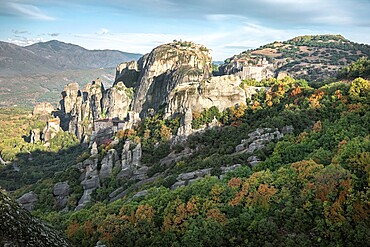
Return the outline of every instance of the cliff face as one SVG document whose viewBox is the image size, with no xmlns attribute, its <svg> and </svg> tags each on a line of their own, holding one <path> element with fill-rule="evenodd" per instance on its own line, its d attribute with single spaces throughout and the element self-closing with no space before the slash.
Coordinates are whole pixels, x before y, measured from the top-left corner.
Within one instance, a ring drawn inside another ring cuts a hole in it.
<svg viewBox="0 0 370 247">
<path fill-rule="evenodd" d="M 220 111 L 239 103 L 245 103 L 246 97 L 244 90 L 239 87 L 241 81 L 239 77 L 232 75 L 217 77 L 211 77 L 211 65 L 212 61 L 210 51 L 203 46 L 188 42 L 174 42 L 157 47 L 150 53 L 135 61 L 119 64 L 116 69 L 116 77 L 114 85 L 105 91 L 100 79 L 88 85 L 81 91 L 76 83 L 68 84 L 62 94 L 60 105 L 61 124 L 64 129 L 76 134 L 80 140 L 87 141 L 92 134 L 94 138 L 106 135 L 114 126 L 119 127 L 110 122 L 103 126 L 94 127 L 96 120 L 107 119 L 116 119 L 127 122 L 120 125 L 123 129 L 128 128 L 138 121 L 137 115 L 142 119 L 155 113 L 160 110 L 165 112 L 165 117 L 172 117 L 179 114 L 184 115 L 188 112 L 200 112 L 215 105 Z"/>
<path fill-rule="evenodd" d="M 203 46 L 194 44 L 189 42 L 176 42 L 164 45 L 155 48 L 150 54 L 143 57 L 136 63 L 133 62 L 119 65 L 117 68 L 117 74 L 116 81 L 122 80 L 128 87 L 132 86 L 136 89 L 132 106 L 132 110 L 139 113 L 141 117 L 146 116 L 148 111 L 157 111 L 160 107 L 168 102 L 168 96 L 177 85 L 184 83 L 196 83 L 201 81 L 210 77 L 211 71 L 211 57 L 208 49 Z M 133 82 L 132 81 L 137 75 L 137 80 Z"/>
<path fill-rule="evenodd" d="M 246 98 L 244 90 L 239 87 L 241 81 L 238 77 L 231 75 L 227 76 L 209 78 L 198 83 L 181 84 L 177 86 L 171 91 L 166 109 L 166 115 L 169 116 L 176 114 L 182 114 L 189 110 L 198 112 L 202 111 L 215 105 L 221 112 L 227 108 L 236 104 L 245 102 Z"/>
<path fill-rule="evenodd" d="M 61 125 L 63 129 L 75 134 L 82 141 L 87 142 L 93 131 L 93 124 L 95 120 L 105 118 L 118 118 L 122 119 L 126 117 L 131 100 L 128 95 L 129 91 L 122 82 L 107 90 L 105 90 L 101 80 L 98 79 L 92 83 L 86 85 L 84 89 L 79 89 L 78 83 L 71 83 L 67 85 L 62 93 L 62 99 L 60 102 L 60 112 L 58 113 L 61 118 Z"/>
</svg>

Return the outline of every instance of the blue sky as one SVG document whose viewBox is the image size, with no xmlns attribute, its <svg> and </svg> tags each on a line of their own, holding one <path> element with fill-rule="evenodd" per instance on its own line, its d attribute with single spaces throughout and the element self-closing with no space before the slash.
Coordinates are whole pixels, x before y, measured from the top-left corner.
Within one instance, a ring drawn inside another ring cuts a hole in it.
<svg viewBox="0 0 370 247">
<path fill-rule="evenodd" d="M 146 53 L 158 45 L 177 39 L 188 40 L 203 44 L 212 50 L 213 60 L 223 60 L 232 55 L 273 41 L 290 39 L 298 35 L 311 34 L 340 34 L 355 42 L 370 44 L 370 0 L 189 0 L 73 0 L 0 0 L 0 40 L 21 45 L 31 44 L 40 41 L 46 41 L 54 39 L 83 46 L 89 49 L 115 49 L 129 52 Z"/>
</svg>

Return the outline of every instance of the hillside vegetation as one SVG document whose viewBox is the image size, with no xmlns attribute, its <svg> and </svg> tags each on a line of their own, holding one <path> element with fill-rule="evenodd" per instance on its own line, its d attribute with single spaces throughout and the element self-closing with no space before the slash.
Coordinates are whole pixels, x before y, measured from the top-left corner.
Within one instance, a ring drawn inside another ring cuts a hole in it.
<svg viewBox="0 0 370 247">
<path fill-rule="evenodd" d="M 190 136 L 187 141 L 178 145 L 171 145 L 170 136 L 179 127 L 179 118 L 164 119 L 161 112 L 147 118 L 138 128 L 118 132 L 116 136 L 118 142 L 108 140 L 98 147 L 100 159 L 108 150 L 116 149 L 120 155 L 124 141 L 129 140 L 136 144 L 141 143 L 143 150 L 142 161 L 149 167 L 151 182 L 141 184 L 111 176 L 102 181 L 102 185 L 93 195 L 93 202 L 79 211 L 73 211 L 81 188 L 78 181 L 79 177 L 75 164 L 88 158 L 91 150 L 78 150 L 69 134 L 65 139 L 67 144 L 60 144 L 57 149 L 49 149 L 39 155 L 32 150 L 32 162 L 29 155 L 19 154 L 14 158 L 24 175 L 35 169 L 42 170 L 52 164 L 53 173 L 49 172 L 39 175 L 37 183 L 25 187 L 9 183 L 17 173 L 7 165 L 0 170 L 4 189 L 17 189 L 14 196 L 32 190 L 41 195 L 33 213 L 63 231 L 74 246 L 93 246 L 99 241 L 109 246 L 315 246 L 367 246 L 370 241 L 370 124 L 370 82 L 362 77 L 346 82 L 338 81 L 316 89 L 309 86 L 307 82 L 287 77 L 281 80 L 271 79 L 267 90 L 253 96 L 252 100 L 221 112 L 215 107 L 202 112 L 193 112 L 193 128 L 203 130 Z M 281 138 L 271 139 L 263 148 L 248 152 L 238 151 L 237 146 L 244 143 L 256 130 L 266 134 L 277 130 L 289 129 Z M 71 184 L 72 196 L 68 203 L 70 211 L 58 211 L 53 207 L 52 184 L 66 180 Z M 181 173 L 212 167 L 210 175 L 174 190 L 170 189 Z M 193 150 L 190 154 L 161 167 L 161 160 L 172 152 L 179 154 L 186 149 Z M 109 194 L 121 186 L 129 190 L 121 199 L 109 203 Z M 238 168 L 220 177 L 221 167 L 240 164 Z M 250 158 L 256 156 L 261 161 L 256 165 L 251 165 Z M 220 127 L 208 127 L 215 119 Z M 58 159 L 54 161 L 51 156 L 56 154 Z M 12 111 L 5 114 L 13 115 Z"/>
<path fill-rule="evenodd" d="M 276 75 L 280 72 L 285 72 L 297 79 L 304 79 L 308 81 L 322 81 L 330 77 L 336 76 L 337 70 L 352 63 L 362 57 L 370 57 L 370 46 L 365 44 L 360 44 L 352 42 L 339 35 L 307 35 L 305 36 L 299 36 L 290 40 L 279 42 L 274 42 L 260 47 L 256 49 L 248 50 L 238 55 L 236 55 L 226 60 L 224 66 L 227 66 L 235 61 L 242 60 L 251 60 L 252 65 L 261 57 L 266 57 L 269 62 L 274 64 Z"/>
<path fill-rule="evenodd" d="M 149 188 L 148 195 L 133 199 L 129 196 L 108 205 L 98 203 L 90 208 L 58 217 L 66 217 L 66 233 L 71 241 L 77 245 L 89 246 L 100 239 L 109 246 L 143 246 L 149 244 L 156 246 L 208 246 L 215 245 L 254 246 L 258 245 L 269 246 L 362 246 L 369 242 L 369 175 L 370 129 L 367 123 L 370 119 L 368 80 L 356 79 L 350 84 L 337 83 L 318 89 L 298 86 L 293 79 L 276 82 L 267 94 L 262 94 L 240 114 L 232 109 L 219 116 L 224 128 L 207 130 L 204 134 L 192 136 L 186 145 L 198 147 L 198 151 L 188 158 L 178 162 L 164 172 L 175 176 L 181 172 L 208 167 L 216 168 L 226 164 L 242 163 L 241 167 L 220 180 L 212 176 L 188 186 L 172 191 L 167 188 L 172 182 L 156 180 Z M 280 128 L 292 124 L 295 132 L 256 153 L 264 161 L 252 169 L 247 165 L 248 155 L 234 153 L 235 145 L 258 127 Z M 154 154 L 150 159 L 153 163 L 160 158 Z M 150 131 L 163 129 L 163 123 Z M 138 132 L 135 138 L 145 138 Z M 210 121 L 205 118 L 204 123 Z"/>
</svg>

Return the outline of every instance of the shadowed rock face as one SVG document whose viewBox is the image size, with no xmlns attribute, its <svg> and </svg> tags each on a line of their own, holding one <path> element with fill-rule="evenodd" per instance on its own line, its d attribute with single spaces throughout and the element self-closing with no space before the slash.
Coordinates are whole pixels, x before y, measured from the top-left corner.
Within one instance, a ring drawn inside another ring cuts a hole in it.
<svg viewBox="0 0 370 247">
<path fill-rule="evenodd" d="M 31 216 L 31 214 L 21 207 L 7 195 L 4 191 L 0 189 L 0 246 L 38 246 L 42 247 L 57 246 L 69 246 L 68 242 L 59 233 L 45 225 L 40 221 Z"/>
</svg>

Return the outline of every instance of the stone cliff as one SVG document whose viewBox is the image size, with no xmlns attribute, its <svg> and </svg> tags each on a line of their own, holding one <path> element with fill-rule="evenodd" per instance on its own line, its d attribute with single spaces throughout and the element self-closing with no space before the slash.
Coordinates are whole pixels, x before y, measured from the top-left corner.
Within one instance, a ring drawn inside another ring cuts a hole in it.
<svg viewBox="0 0 370 247">
<path fill-rule="evenodd" d="M 211 58 L 209 50 L 203 46 L 188 42 L 175 42 L 168 44 L 162 45 L 156 48 L 149 54 L 143 57 L 137 62 L 132 62 L 118 65 L 117 69 L 116 82 L 122 80 L 127 87 L 134 87 L 135 92 L 132 106 L 132 110 L 139 113 L 141 117 L 145 116 L 152 111 L 156 111 L 162 106 L 168 104 L 168 96 L 177 86 L 182 84 L 197 83 L 209 78 L 211 74 Z"/>
<path fill-rule="evenodd" d="M 83 142 L 92 144 L 94 140 L 102 140 L 120 129 L 130 128 L 144 118 L 160 111 L 164 114 L 165 118 L 171 118 L 179 115 L 183 115 L 181 135 L 186 135 L 190 133 L 188 121 L 191 117 L 191 112 L 200 112 L 205 109 L 215 106 L 220 110 L 245 102 L 247 97 L 244 90 L 238 86 L 242 83 L 239 76 L 229 75 L 218 77 L 211 77 L 212 61 L 210 51 L 203 46 L 189 42 L 174 42 L 159 46 L 136 61 L 122 63 L 117 66 L 115 83 L 111 88 L 105 89 L 99 79 L 81 89 L 76 82 L 67 85 L 62 93 L 62 97 L 57 115 L 61 118 L 61 129 L 74 133 Z M 185 131 L 184 126 L 188 126 Z M 189 115 L 186 119 L 185 114 Z"/>
</svg>

